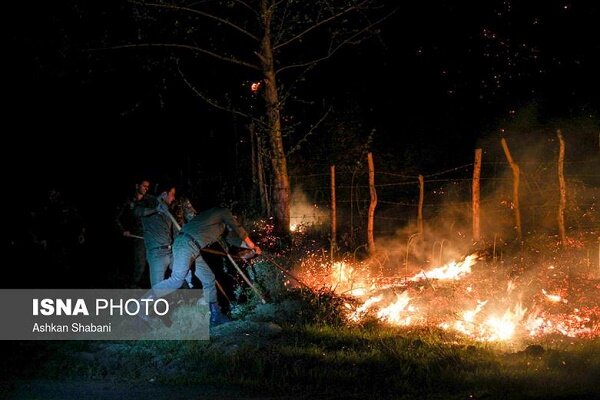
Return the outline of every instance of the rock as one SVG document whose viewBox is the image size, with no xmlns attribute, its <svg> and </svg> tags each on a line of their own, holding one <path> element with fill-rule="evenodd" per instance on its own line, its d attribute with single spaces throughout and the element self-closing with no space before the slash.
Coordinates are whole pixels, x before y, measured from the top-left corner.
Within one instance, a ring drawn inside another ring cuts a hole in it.
<svg viewBox="0 0 600 400">
<path fill-rule="evenodd" d="M 528 345 L 525 350 L 524 349 L 525 354 L 532 356 L 540 356 L 545 352 L 544 348 L 540 345 Z"/>
</svg>

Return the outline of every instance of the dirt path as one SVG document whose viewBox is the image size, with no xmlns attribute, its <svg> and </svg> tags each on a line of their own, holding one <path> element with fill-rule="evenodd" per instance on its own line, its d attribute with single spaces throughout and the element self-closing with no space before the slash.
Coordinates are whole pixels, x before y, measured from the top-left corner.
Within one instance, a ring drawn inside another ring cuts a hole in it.
<svg viewBox="0 0 600 400">
<path fill-rule="evenodd" d="M 247 395 L 237 388 L 231 387 L 221 387 L 205 385 L 169 385 L 152 382 L 124 382 L 102 381 L 65 381 L 37 380 L 24 380 L 0 385 L 0 399 L 21 400 L 79 400 L 86 399 L 103 400 L 116 399 L 139 400 L 160 400 L 164 399 L 175 400 L 222 400 L 228 399 L 259 400 L 274 399 L 274 397 L 260 397 Z"/>
</svg>

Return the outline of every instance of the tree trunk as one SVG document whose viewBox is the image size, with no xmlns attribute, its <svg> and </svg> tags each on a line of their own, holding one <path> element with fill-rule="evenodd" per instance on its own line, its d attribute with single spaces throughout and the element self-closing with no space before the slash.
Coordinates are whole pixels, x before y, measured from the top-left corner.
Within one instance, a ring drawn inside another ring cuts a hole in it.
<svg viewBox="0 0 600 400">
<path fill-rule="evenodd" d="M 252 187 L 250 193 L 250 202 L 253 207 L 257 206 L 259 202 L 258 197 L 259 199 L 260 187 L 260 182 L 258 164 L 258 158 L 259 154 L 255 131 L 254 123 L 250 123 L 248 126 L 248 130 L 250 138 L 251 148 L 251 155 L 252 177 Z"/>
<path fill-rule="evenodd" d="M 331 190 L 331 260 L 333 264 L 335 253 L 337 247 L 336 243 L 337 229 L 337 219 L 336 200 L 335 167 L 334 165 L 330 166 Z"/>
<path fill-rule="evenodd" d="M 274 63 L 271 39 L 270 34 L 271 14 L 270 1 L 265 0 L 261 2 L 261 13 L 264 30 L 261 47 L 260 59 L 264 76 L 265 88 L 263 92 L 267 113 L 268 133 L 270 145 L 273 176 L 272 204 L 276 230 L 280 232 L 289 234 L 290 226 L 290 188 L 286 157 L 283 144 L 278 91 Z"/>
<path fill-rule="evenodd" d="M 271 210 L 270 206 L 269 193 L 267 187 L 266 179 L 263 161 L 263 155 L 261 149 L 263 149 L 263 141 L 256 130 L 254 123 L 250 123 L 249 128 L 251 137 L 252 149 L 253 180 L 253 181 L 258 187 L 258 196 L 260 200 L 261 212 L 266 215 L 271 215 Z M 255 189 L 252 193 L 256 193 Z"/>
</svg>

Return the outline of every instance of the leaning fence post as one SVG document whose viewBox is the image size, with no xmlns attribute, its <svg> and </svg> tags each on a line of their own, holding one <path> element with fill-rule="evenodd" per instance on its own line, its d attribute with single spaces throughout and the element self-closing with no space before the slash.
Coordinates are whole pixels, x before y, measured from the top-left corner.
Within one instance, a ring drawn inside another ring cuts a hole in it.
<svg viewBox="0 0 600 400">
<path fill-rule="evenodd" d="M 367 231 L 368 241 L 368 245 L 369 253 L 373 254 L 375 251 L 375 245 L 373 233 L 374 225 L 374 214 L 377 203 L 377 195 L 375 187 L 375 177 L 373 157 L 370 151 L 367 156 L 368 158 L 369 179 L 370 197 L 370 202 L 368 214 L 368 227 Z"/>
<path fill-rule="evenodd" d="M 518 165 L 514 161 L 512 157 L 505 138 L 501 138 L 501 143 L 505 154 L 513 173 L 513 193 L 512 200 L 514 208 L 515 223 L 517 231 L 519 241 L 522 241 L 522 230 L 520 209 L 519 200 L 520 169 Z"/>
<path fill-rule="evenodd" d="M 481 239 L 480 228 L 480 179 L 482 156 L 482 150 L 482 148 L 475 149 L 475 157 L 473 174 L 472 197 L 472 209 L 473 231 L 473 241 L 477 242 Z"/>
</svg>

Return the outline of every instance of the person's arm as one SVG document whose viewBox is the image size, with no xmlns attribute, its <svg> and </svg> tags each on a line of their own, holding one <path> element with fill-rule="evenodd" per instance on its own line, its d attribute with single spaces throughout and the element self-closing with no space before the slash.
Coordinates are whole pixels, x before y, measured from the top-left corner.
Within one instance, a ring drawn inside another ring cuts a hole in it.
<svg viewBox="0 0 600 400">
<path fill-rule="evenodd" d="M 232 215 L 230 211 L 226 209 L 223 209 L 222 214 L 223 219 L 227 227 L 232 230 L 242 239 L 244 244 L 250 249 L 256 252 L 256 254 L 261 254 L 261 250 L 250 238 L 247 232 L 239 223 L 236 218 Z"/>
<path fill-rule="evenodd" d="M 246 244 L 247 245 L 249 249 L 253 250 L 256 254 L 260 255 L 262 252 L 259 246 L 258 246 L 251 240 L 249 236 L 247 236 L 244 240 L 244 244 Z"/>
<path fill-rule="evenodd" d="M 189 199 L 185 198 L 186 199 L 182 199 L 182 205 L 184 220 L 184 222 L 188 222 L 197 215 L 197 211 L 196 210 L 191 203 Z"/>
<path fill-rule="evenodd" d="M 133 212 L 136 217 L 144 217 L 152 215 L 158 212 L 158 208 L 161 204 L 154 198 L 154 202 L 144 201 L 136 202 Z M 154 205 L 155 202 L 156 204 L 154 207 L 147 207 Z"/>
<path fill-rule="evenodd" d="M 241 239 L 245 241 L 248 236 L 248 234 L 245 229 L 241 226 L 237 220 L 228 209 L 222 208 L 220 210 L 222 220 L 230 231 L 234 231 L 237 236 Z"/>
<path fill-rule="evenodd" d="M 134 203 L 130 201 L 126 201 L 119 206 L 116 213 L 115 218 L 115 224 L 117 228 L 122 235 L 126 237 L 130 237 L 130 231 L 123 224 L 122 218 L 126 211 L 133 212 Z"/>
</svg>

